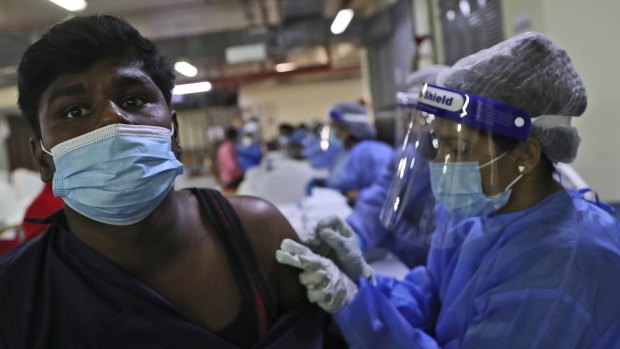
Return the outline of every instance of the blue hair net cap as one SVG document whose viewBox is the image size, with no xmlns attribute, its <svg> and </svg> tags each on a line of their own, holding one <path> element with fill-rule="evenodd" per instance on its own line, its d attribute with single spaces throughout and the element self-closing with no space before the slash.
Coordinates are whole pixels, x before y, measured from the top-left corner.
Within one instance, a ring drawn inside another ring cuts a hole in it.
<svg viewBox="0 0 620 349">
<path fill-rule="evenodd" d="M 407 78 L 403 91 L 396 92 L 396 100 L 399 105 L 402 106 L 412 107 L 416 105 L 421 91 L 425 83 L 437 85 L 437 76 L 443 71 L 449 68 L 447 65 L 431 65 L 411 73 Z"/>
<path fill-rule="evenodd" d="M 407 77 L 405 85 L 405 91 L 415 91 L 419 92 L 424 83 L 427 83 L 437 85 L 436 81 L 439 74 L 449 68 L 448 66 L 444 65 L 431 65 L 415 71 L 408 76 Z"/>
<path fill-rule="evenodd" d="M 332 121 L 343 125 L 352 136 L 360 140 L 368 139 L 372 139 L 376 137 L 376 128 L 371 124 L 368 113 L 365 107 L 355 102 L 342 102 L 336 104 L 329 109 L 329 116 Z"/>
<path fill-rule="evenodd" d="M 530 136 L 535 137 L 541 142 L 543 152 L 552 162 L 571 162 L 575 158 L 580 139 L 575 128 L 570 126 L 570 117 L 582 115 L 587 105 L 587 97 L 585 87 L 566 52 L 544 35 L 533 32 L 525 32 L 459 60 L 453 66 L 438 75 L 438 85 L 498 101 L 526 111 L 533 119 Z M 564 116 L 564 118 L 552 118 L 543 123 L 537 123 L 536 118 L 550 116 Z"/>
</svg>

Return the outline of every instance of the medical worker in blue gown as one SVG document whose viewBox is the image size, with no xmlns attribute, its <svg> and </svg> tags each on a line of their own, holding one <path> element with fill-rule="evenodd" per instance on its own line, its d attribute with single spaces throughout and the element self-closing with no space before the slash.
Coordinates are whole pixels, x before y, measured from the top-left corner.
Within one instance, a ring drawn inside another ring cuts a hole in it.
<svg viewBox="0 0 620 349">
<path fill-rule="evenodd" d="M 439 72 L 445 70 L 448 66 L 440 65 L 432 65 L 412 73 L 407 79 L 405 91 L 397 93 L 397 109 L 395 120 L 395 138 L 397 147 L 392 159 L 371 186 L 362 192 L 358 198 L 351 214 L 346 221 L 358 236 L 361 250 L 365 253 L 376 248 L 383 248 L 388 250 L 409 267 L 413 267 L 425 263 L 430 243 L 430 236 L 434 227 L 434 220 L 430 218 L 434 209 L 427 161 L 423 156 L 418 157 L 415 167 L 425 171 L 427 175 L 420 174 L 415 181 L 393 181 L 394 176 L 401 176 L 403 171 L 414 172 L 407 168 L 403 169 L 401 159 L 407 155 L 407 147 L 403 145 L 403 140 L 415 110 L 415 105 L 424 82 L 434 83 Z M 394 210 L 395 201 L 404 203 Z"/>
<path fill-rule="evenodd" d="M 236 145 L 237 157 L 241 168 L 245 171 L 260 164 L 263 156 L 263 152 L 261 148 L 262 133 L 257 119 L 253 118 L 244 123 L 241 129 L 241 136 L 239 141 Z"/>
<path fill-rule="evenodd" d="M 330 131 L 329 125 L 316 124 L 303 144 L 301 155 L 308 160 L 313 168 L 320 169 L 332 169 L 337 160 L 342 157 L 343 152 L 345 154 L 344 158 L 346 159 L 346 153 L 340 140 L 336 138 L 334 133 Z"/>
<path fill-rule="evenodd" d="M 317 236 L 336 254 L 332 261 L 295 242 L 285 240 L 276 255 L 279 262 L 301 268 L 300 281 L 307 289 L 308 298 L 333 315 L 349 345 L 358 348 L 617 348 L 620 339 L 620 223 L 598 205 L 563 187 L 553 179 L 553 162 L 569 163 L 574 160 L 580 139 L 575 128 L 570 126 L 571 117 L 582 115 L 586 107 L 586 90 L 565 51 L 541 34 L 524 33 L 460 60 L 438 77 L 438 86 L 426 85 L 418 102 L 417 130 L 418 140 L 426 139 L 435 152 L 430 164 L 432 191 L 437 201 L 436 212 L 439 216 L 427 264 L 412 270 L 401 280 L 374 274 L 363 259 L 354 234 L 339 220 L 323 221 Z"/>
<path fill-rule="evenodd" d="M 353 204 L 360 192 L 371 186 L 374 181 L 392 158 L 393 150 L 390 145 L 376 140 L 376 130 L 370 119 L 365 107 L 356 102 L 342 102 L 333 106 L 329 111 L 330 127 L 343 146 L 346 152 L 344 156 L 338 158 L 335 162 L 326 184 L 327 187 L 340 191 L 346 196 L 349 203 Z"/>
</svg>

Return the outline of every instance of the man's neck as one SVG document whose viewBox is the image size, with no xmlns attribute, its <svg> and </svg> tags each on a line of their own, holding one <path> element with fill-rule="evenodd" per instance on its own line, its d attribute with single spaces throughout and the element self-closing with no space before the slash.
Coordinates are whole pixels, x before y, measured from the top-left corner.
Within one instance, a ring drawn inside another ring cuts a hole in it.
<svg viewBox="0 0 620 349">
<path fill-rule="evenodd" d="M 125 269 L 138 273 L 147 268 L 152 270 L 165 265 L 181 252 L 187 249 L 191 243 L 192 237 L 186 233 L 194 220 L 188 219 L 191 208 L 184 205 L 189 193 L 172 190 L 158 207 L 142 221 L 131 225 L 109 225 L 94 221 L 78 213 L 65 205 L 64 209 L 70 230 L 82 241 Z"/>
</svg>

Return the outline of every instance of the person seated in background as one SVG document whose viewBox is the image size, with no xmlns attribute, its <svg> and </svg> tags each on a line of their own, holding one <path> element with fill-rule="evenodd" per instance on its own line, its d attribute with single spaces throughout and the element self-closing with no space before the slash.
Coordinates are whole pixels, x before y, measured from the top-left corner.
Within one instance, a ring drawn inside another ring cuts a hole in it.
<svg viewBox="0 0 620 349">
<path fill-rule="evenodd" d="M 282 151 L 288 158 L 298 159 L 302 158 L 300 154 L 302 145 L 296 141 L 293 137 L 295 131 L 295 127 L 288 123 L 282 123 L 278 125 L 278 139 L 271 143 L 275 143 L 270 147 Z"/>
<path fill-rule="evenodd" d="M 226 130 L 225 139 L 218 147 L 217 152 L 217 165 L 219 178 L 223 190 L 234 193 L 239 185 L 243 181 L 244 175 L 244 171 L 239 164 L 237 152 L 237 145 L 238 133 L 236 129 L 231 127 Z"/>
<path fill-rule="evenodd" d="M 305 123 L 302 122 L 297 125 L 291 135 L 291 141 L 303 147 L 305 141 L 307 137 L 309 132 L 308 128 Z"/>
<path fill-rule="evenodd" d="M 313 168 L 320 169 L 331 169 L 338 159 L 341 154 L 347 154 L 347 152 L 343 152 L 343 144 L 336 138 L 334 133 L 330 131 L 330 127 L 317 122 L 314 124 L 305 141 L 301 152 L 301 156 L 308 160 Z M 321 184 L 317 186 L 325 186 L 325 180 L 322 180 Z"/>
<path fill-rule="evenodd" d="M 346 197 L 349 204 L 353 205 L 361 191 L 371 186 L 374 181 L 392 158 L 393 150 L 389 145 L 375 140 L 376 130 L 370 121 L 368 113 L 364 106 L 354 102 L 340 102 L 331 107 L 329 112 L 330 126 L 335 136 L 342 144 L 346 152 L 333 164 L 328 178 L 324 185 L 330 188 L 340 191 Z M 310 186 L 314 185 L 311 181 Z"/>
<path fill-rule="evenodd" d="M 421 89 L 425 83 L 435 84 L 437 75 L 449 67 L 442 65 L 432 65 L 408 75 L 406 90 L 397 94 L 397 108 L 395 125 L 399 125 L 395 131 L 395 139 L 400 140 L 393 157 L 372 185 L 359 196 L 349 216 L 346 221 L 359 238 L 360 248 L 365 254 L 377 248 L 387 249 L 409 268 L 425 263 L 430 243 L 430 238 L 434 225 L 434 220 L 427 218 L 433 216 L 433 200 L 430 182 L 430 173 L 426 170 L 426 175 L 420 174 L 415 181 L 406 186 L 399 186 L 401 176 L 412 171 L 413 167 L 402 169 L 398 176 L 395 176 L 398 166 L 403 166 L 403 159 L 417 168 L 428 169 L 428 161 L 422 156 L 407 159 L 407 155 L 403 151 L 406 147 L 403 140 L 414 136 L 413 129 L 408 128 L 415 112 L 415 106 Z"/>
<path fill-rule="evenodd" d="M 422 134 L 430 138 L 433 152 L 429 152 L 431 185 L 442 219 L 438 219 L 427 264 L 413 269 L 402 280 L 374 274 L 362 257 L 355 235 L 337 221 L 327 222 L 318 232 L 322 254 L 333 253 L 328 260 L 295 241 L 285 240 L 276 255 L 279 261 L 303 269 L 300 280 L 308 289 L 308 297 L 332 314 L 350 346 L 356 348 L 585 348 L 616 348 L 620 342 L 620 294 L 612 291 L 620 286 L 620 224 L 599 203 L 586 200 L 581 193 L 567 189 L 554 179 L 554 162 L 570 163 L 575 159 L 580 139 L 576 128 L 571 126 L 571 118 L 583 114 L 587 104 L 585 86 L 565 51 L 542 34 L 527 32 L 461 59 L 438 76 L 437 85 L 426 85 L 417 103 L 416 123 L 421 129 L 411 144 L 422 144 Z"/>
<path fill-rule="evenodd" d="M 237 156 L 239 165 L 244 172 L 251 168 L 260 164 L 263 157 L 263 153 L 261 146 L 262 133 L 257 119 L 253 118 L 245 122 L 241 128 L 241 135 L 239 140 L 236 145 Z"/>
<path fill-rule="evenodd" d="M 40 224 L 30 221 L 30 219 L 38 219 L 46 217 L 62 208 L 62 199 L 54 197 L 52 189 L 52 183 L 45 183 L 45 184 L 40 192 L 26 210 L 25 214 L 18 233 L 13 240 L 0 240 L 0 255 L 4 254 L 18 245 L 39 235 L 45 232 L 49 226 L 49 224 Z"/>
<path fill-rule="evenodd" d="M 274 206 L 256 197 L 223 197 L 218 191 L 206 189 L 174 190 L 173 181 L 183 170 L 176 115 L 170 104 L 175 74 L 153 44 L 128 23 L 111 15 L 76 16 L 55 25 L 25 51 L 18 69 L 19 107 L 35 133 L 29 144 L 43 183 L 52 183 L 53 194 L 63 200 L 63 209 L 47 218 L 50 229 L 0 258 L 0 346 L 8 348 L 254 348 L 324 348 L 326 316 L 305 300 L 294 269 L 277 264 L 273 256 L 283 238 L 298 239 L 290 225 Z"/>
</svg>

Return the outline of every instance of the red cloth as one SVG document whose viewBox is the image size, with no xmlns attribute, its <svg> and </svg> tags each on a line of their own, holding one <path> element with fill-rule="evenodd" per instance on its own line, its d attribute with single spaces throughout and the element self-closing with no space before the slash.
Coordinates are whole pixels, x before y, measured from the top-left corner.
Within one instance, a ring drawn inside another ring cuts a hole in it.
<svg viewBox="0 0 620 349">
<path fill-rule="evenodd" d="M 27 209 L 23 218 L 44 218 L 62 208 L 62 199 L 54 197 L 51 182 L 44 184 L 43 189 L 34 200 Z M 45 224 L 34 224 L 23 221 L 21 227 L 21 234 L 17 234 L 16 238 L 9 240 L 0 240 L 0 256 L 19 244 L 24 241 L 32 238 L 46 231 L 49 225 Z"/>
</svg>

